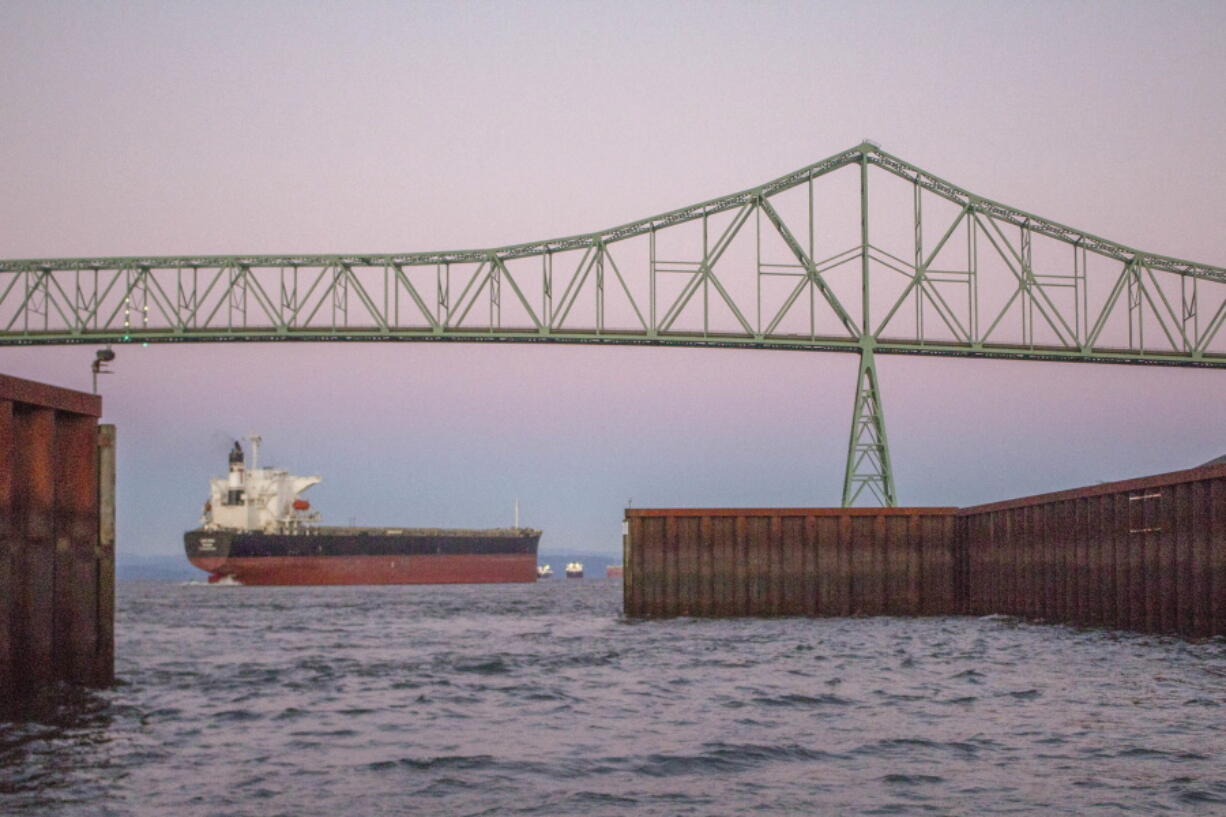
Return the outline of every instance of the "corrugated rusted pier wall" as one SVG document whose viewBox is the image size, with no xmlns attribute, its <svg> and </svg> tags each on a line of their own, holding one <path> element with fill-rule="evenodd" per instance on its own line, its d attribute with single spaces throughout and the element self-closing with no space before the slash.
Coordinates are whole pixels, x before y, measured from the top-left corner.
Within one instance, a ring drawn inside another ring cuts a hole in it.
<svg viewBox="0 0 1226 817">
<path fill-rule="evenodd" d="M 102 403 L 97 396 L 0 375 L 0 705 L 15 705 L 29 693 L 57 680 L 101 686 L 113 680 L 114 545 L 114 426 L 98 426 Z"/>
<path fill-rule="evenodd" d="M 838 616 L 861 614 L 916 615 L 945 613 L 956 608 L 965 593 L 954 541 L 954 508 L 823 509 L 632 509 L 626 511 L 624 610 L 628 616 L 760 616 L 783 615 Z"/>
<path fill-rule="evenodd" d="M 909 615 L 1008 614 L 1037 620 L 1198 637 L 1226 635 L 1226 468 L 1225 464 L 968 508 L 830 509 L 635 509 L 626 511 L 624 609 L 627 616 Z"/>
<path fill-rule="evenodd" d="M 1226 634 L 1226 466 L 1213 466 L 962 509 L 958 513 L 958 537 L 967 565 L 967 613 L 978 614 L 1002 613 L 1047 621 L 1198 637 Z"/>
</svg>

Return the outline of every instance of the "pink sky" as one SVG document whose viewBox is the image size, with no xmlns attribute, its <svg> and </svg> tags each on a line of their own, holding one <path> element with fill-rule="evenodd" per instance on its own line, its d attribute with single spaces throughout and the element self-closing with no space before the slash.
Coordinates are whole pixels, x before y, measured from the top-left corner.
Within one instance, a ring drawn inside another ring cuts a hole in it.
<svg viewBox="0 0 1226 817">
<path fill-rule="evenodd" d="M 757 184 L 872 137 L 888 151 L 981 194 L 1145 250 L 1226 265 L 1226 166 L 1219 147 L 1226 125 L 1226 5 L 1206 3 L 912 3 L 334 3 L 10 3 L 0 8 L 0 167 L 9 193 L 0 203 L 2 257 L 211 253 L 403 251 L 489 246 L 598 229 Z M 121 548 L 133 553 L 178 552 L 182 530 L 194 525 L 208 477 L 223 470 L 227 436 L 260 430 L 277 465 L 326 476 L 314 499 L 331 521 L 485 526 L 506 523 L 518 495 L 527 521 L 547 530 L 541 549 L 615 552 L 623 502 L 639 505 L 824 505 L 838 503 L 856 359 L 852 356 L 774 352 L 429 344 L 331 345 L 124 348 L 104 389 L 106 413 L 121 431 Z M 1221 420 L 1226 372 L 884 357 L 879 364 L 901 503 L 966 504 L 1189 466 L 1226 452 Z M 91 348 L 0 349 L 0 371 L 87 390 Z"/>
</svg>

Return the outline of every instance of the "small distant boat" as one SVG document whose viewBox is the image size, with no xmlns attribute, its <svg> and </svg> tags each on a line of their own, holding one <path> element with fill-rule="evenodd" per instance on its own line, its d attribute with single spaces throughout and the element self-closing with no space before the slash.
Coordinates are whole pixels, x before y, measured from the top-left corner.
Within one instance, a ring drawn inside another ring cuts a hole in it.
<svg viewBox="0 0 1226 817">
<path fill-rule="evenodd" d="M 624 565 L 608 565 L 606 568 L 606 578 L 624 578 Z"/>
<path fill-rule="evenodd" d="M 566 565 L 565 574 L 567 578 L 583 578 L 583 565 L 579 562 L 571 562 Z"/>
<path fill-rule="evenodd" d="M 553 577 L 553 570 L 549 564 L 545 564 L 543 565 L 538 565 L 537 570 L 537 579 L 543 579 Z"/>
</svg>

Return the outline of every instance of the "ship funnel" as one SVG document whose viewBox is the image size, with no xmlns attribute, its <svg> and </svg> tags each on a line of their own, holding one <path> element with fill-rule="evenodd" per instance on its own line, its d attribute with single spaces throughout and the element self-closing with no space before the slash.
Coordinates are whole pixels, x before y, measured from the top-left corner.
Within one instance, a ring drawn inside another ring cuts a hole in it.
<svg viewBox="0 0 1226 817">
<path fill-rule="evenodd" d="M 227 492 L 223 504 L 229 506 L 242 505 L 244 500 L 244 453 L 239 442 L 235 441 L 234 446 L 229 456 L 229 470 Z"/>
</svg>

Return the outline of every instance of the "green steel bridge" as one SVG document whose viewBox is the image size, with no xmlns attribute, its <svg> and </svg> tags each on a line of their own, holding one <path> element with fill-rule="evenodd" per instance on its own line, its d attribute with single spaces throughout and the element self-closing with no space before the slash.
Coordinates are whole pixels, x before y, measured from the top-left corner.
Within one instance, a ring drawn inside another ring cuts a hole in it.
<svg viewBox="0 0 1226 817">
<path fill-rule="evenodd" d="M 843 492 L 844 506 L 861 501 L 897 504 L 875 361 L 877 353 L 1226 368 L 1226 269 L 1143 252 L 973 194 L 866 142 L 762 185 L 598 232 L 487 249 L 374 255 L 261 255 L 0 260 L 0 345 L 162 343 L 252 341 L 479 341 L 634 344 L 853 352 L 860 358 Z"/>
</svg>

